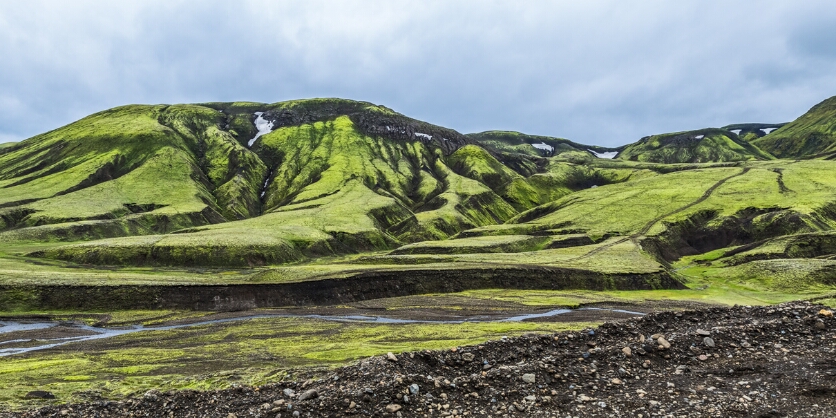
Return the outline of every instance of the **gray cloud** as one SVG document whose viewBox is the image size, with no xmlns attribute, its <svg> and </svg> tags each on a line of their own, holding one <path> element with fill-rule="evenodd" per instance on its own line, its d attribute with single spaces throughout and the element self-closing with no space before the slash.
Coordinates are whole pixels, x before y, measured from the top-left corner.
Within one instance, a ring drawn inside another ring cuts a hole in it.
<svg viewBox="0 0 836 418">
<path fill-rule="evenodd" d="M 811 0 L 798 4 L 766 0 L 754 6 L 715 1 L 650 1 L 628 4 L 619 1 L 514 3 L 493 1 L 427 2 L 385 1 L 263 1 L 235 2 L 170 0 L 134 2 L 76 1 L 7 2 L 0 5 L 0 114 L 0 141 L 23 139 L 109 107 L 130 103 L 167 103 L 240 100 L 269 102 L 308 97 L 344 97 L 383 104 L 411 116 L 466 132 L 503 128 L 605 145 L 621 145 L 648 134 L 749 121 L 789 121 L 836 92 L 833 22 L 821 17 L 836 15 L 832 2 Z"/>
</svg>

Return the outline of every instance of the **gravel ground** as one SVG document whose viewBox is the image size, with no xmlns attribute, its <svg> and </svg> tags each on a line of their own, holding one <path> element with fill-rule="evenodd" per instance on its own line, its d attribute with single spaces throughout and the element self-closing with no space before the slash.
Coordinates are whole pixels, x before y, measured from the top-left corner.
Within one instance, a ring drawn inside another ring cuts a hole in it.
<svg viewBox="0 0 836 418">
<path fill-rule="evenodd" d="M 46 407 L 39 410 L 0 414 L 4 417 L 211 417 L 232 418 L 255 417 L 373 417 L 474 416 L 625 417 L 836 417 L 836 321 L 828 308 L 803 302 L 794 302 L 775 306 L 719 308 L 657 313 L 603 325 L 593 330 L 511 338 L 443 351 L 425 351 L 375 357 L 336 370 L 300 372 L 295 381 L 283 381 L 259 387 L 242 387 L 210 392 L 182 391 L 162 393 L 153 391 L 123 400 Z"/>
</svg>

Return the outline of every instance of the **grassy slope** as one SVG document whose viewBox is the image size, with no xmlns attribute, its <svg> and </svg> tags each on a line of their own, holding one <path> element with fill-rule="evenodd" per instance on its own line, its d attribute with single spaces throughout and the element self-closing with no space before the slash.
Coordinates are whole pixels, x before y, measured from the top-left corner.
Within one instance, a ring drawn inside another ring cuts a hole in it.
<svg viewBox="0 0 836 418">
<path fill-rule="evenodd" d="M 202 106 L 132 106 L 105 112 L 20 144 L 3 154 L 2 187 L 26 197 L 36 189 L 46 197 L 30 203 L 11 204 L 0 210 L 6 231 L 0 237 L 8 243 L 118 237 L 63 246 L 33 246 L 40 255 L 77 262 L 114 265 L 243 266 L 273 265 L 338 254 L 387 250 L 415 241 L 392 255 L 315 262 L 272 268 L 255 275 L 220 276 L 210 282 L 301 280 L 364 271 L 377 262 L 380 268 L 479 266 L 487 261 L 516 265 L 568 266 L 599 271 L 658 271 L 663 267 L 634 243 L 606 237 L 640 235 L 698 252 L 713 244 L 694 244 L 694 231 L 726 231 L 733 220 L 747 236 L 721 245 L 740 245 L 757 239 L 824 230 L 834 225 L 830 206 L 834 189 L 829 162 L 750 162 L 734 167 L 712 164 L 669 165 L 654 162 L 597 159 L 585 152 L 570 151 L 551 158 L 509 159 L 462 140 L 453 149 L 442 146 L 457 133 L 403 117 L 389 109 L 362 102 L 318 99 L 268 105 L 253 103 L 215 103 Z M 716 129 L 654 137 L 624 150 L 658 147 L 641 155 L 692 161 L 696 155 L 717 160 L 770 157 Z M 279 125 L 248 150 L 244 145 L 254 134 L 253 111 L 270 111 Z M 480 135 L 510 141 L 545 140 L 539 137 L 497 132 Z M 9 271 L 24 272 L 25 258 L 9 261 Z M 143 279 L 122 268 L 134 281 L 168 282 L 158 277 Z M 91 182 L 87 179 L 109 164 L 113 166 Z M 39 167 L 24 164 L 34 160 L 46 162 Z M 709 197 L 704 193 L 724 181 Z"/>
<path fill-rule="evenodd" d="M 96 114 L 70 125 L 25 141 L 11 151 L 0 155 L 0 206 L 0 229 L 15 229 L 0 235 L 0 240 L 38 239 L 46 240 L 125 235 L 171 231 L 185 227 L 232 219 L 252 212 L 252 196 L 263 175 L 256 159 L 227 133 L 216 129 L 219 112 L 196 106 L 125 106 Z"/>
<path fill-rule="evenodd" d="M 310 256 L 391 248 L 401 239 L 409 240 L 411 236 L 438 236 L 442 238 L 466 228 L 504 221 L 518 213 L 513 207 L 481 182 L 455 173 L 446 166 L 443 155 L 433 151 L 421 143 L 403 144 L 361 135 L 347 116 L 330 121 L 280 128 L 263 137 L 254 151 L 274 156 L 276 162 L 266 183 L 262 216 L 169 235 L 99 241 L 51 250 L 47 255 L 78 261 L 114 264 L 154 262 L 164 264 L 209 265 L 244 265 L 281 263 Z M 468 176 L 483 180 L 482 166 L 505 170 L 506 178 L 490 183 L 521 208 L 533 207 L 534 203 L 519 198 L 525 193 L 536 196 L 536 192 L 525 189 L 525 179 L 502 166 L 488 154 L 475 147 L 464 147 L 449 157 Z M 458 159 L 461 153 L 476 154 L 462 161 Z M 441 206 L 422 211 L 425 206 Z"/>
<path fill-rule="evenodd" d="M 796 120 L 780 128 L 761 138 L 754 140 L 754 144 L 780 158 L 802 158 L 823 155 L 836 155 L 836 97 L 832 97 L 818 104 Z"/>
<path fill-rule="evenodd" d="M 689 163 L 712 162 L 758 160 L 767 160 L 773 157 L 747 142 L 739 139 L 731 132 L 719 129 L 705 129 L 701 130 L 649 136 L 627 146 L 618 154 L 617 158 L 634 161 L 665 163 Z"/>
</svg>

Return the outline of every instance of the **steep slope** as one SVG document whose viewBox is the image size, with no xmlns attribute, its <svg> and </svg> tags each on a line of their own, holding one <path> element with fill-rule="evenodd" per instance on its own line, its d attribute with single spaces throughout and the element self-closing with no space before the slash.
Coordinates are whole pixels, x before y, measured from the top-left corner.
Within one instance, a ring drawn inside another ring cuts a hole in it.
<svg viewBox="0 0 836 418">
<path fill-rule="evenodd" d="M 818 104 L 793 122 L 789 123 L 765 136 L 753 141 L 755 145 L 779 158 L 798 158 L 819 157 L 832 158 L 836 157 L 836 95 Z"/>
<path fill-rule="evenodd" d="M 772 158 L 769 154 L 762 151 L 755 146 L 738 138 L 734 133 L 721 129 L 705 129 L 701 130 L 656 135 L 645 137 L 635 143 L 628 145 L 618 154 L 617 158 L 626 160 L 635 161 L 663 163 L 695 163 L 758 160 L 767 160 Z"/>
<path fill-rule="evenodd" d="M 0 155 L 0 229 L 21 228 L 14 232 L 20 239 L 52 239 L 63 236 L 73 237 L 122 235 L 154 231 L 167 232 L 187 226 L 223 221 L 239 213 L 248 214 L 258 209 L 247 204 L 247 194 L 240 189 L 225 198 L 216 192 L 233 183 L 257 184 L 260 178 L 258 162 L 230 136 L 215 126 L 219 112 L 195 106 L 125 106 L 96 114 L 64 127 L 19 143 Z M 217 153 L 237 157 L 232 161 L 214 161 L 208 158 Z"/>
<path fill-rule="evenodd" d="M 395 248 L 405 242 L 446 238 L 465 229 L 500 223 L 541 203 L 556 192 L 573 186 L 531 178 L 547 169 L 545 160 L 499 153 L 481 148 L 475 141 L 452 130 L 411 119 L 380 106 L 340 99 L 316 99 L 272 104 L 239 103 L 163 106 L 128 106 L 95 114 L 78 122 L 13 146 L 0 155 L 0 189 L 0 241 L 29 241 L 109 239 L 53 249 L 47 255 L 75 261 L 118 264 L 241 265 L 280 263 L 313 256 Z"/>
</svg>

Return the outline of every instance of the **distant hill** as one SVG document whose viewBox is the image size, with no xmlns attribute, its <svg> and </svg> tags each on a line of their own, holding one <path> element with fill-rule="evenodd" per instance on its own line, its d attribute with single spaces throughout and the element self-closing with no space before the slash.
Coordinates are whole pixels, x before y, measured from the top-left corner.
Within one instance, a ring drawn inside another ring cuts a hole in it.
<svg viewBox="0 0 836 418">
<path fill-rule="evenodd" d="M 754 160 L 766 160 L 774 158 L 755 146 L 738 138 L 734 133 L 724 129 L 709 128 L 700 130 L 664 134 L 645 137 L 635 143 L 628 145 L 618 154 L 617 158 L 632 161 L 663 163 L 695 163 L 741 161 Z"/>
<path fill-rule="evenodd" d="M 611 159 L 619 148 L 613 148 L 581 144 L 565 139 L 545 136 L 531 135 L 510 131 L 484 131 L 486 132 L 467 134 L 467 136 L 483 144 L 505 152 L 517 153 L 534 156 L 542 156 L 549 157 L 568 152 L 581 152 L 585 154 L 596 153 L 605 155 Z"/>
<path fill-rule="evenodd" d="M 779 158 L 808 158 L 812 157 L 827 158 L 836 158 L 836 95 L 816 105 L 803 115 L 794 121 L 761 138 L 754 140 L 753 144 Z"/>
</svg>

